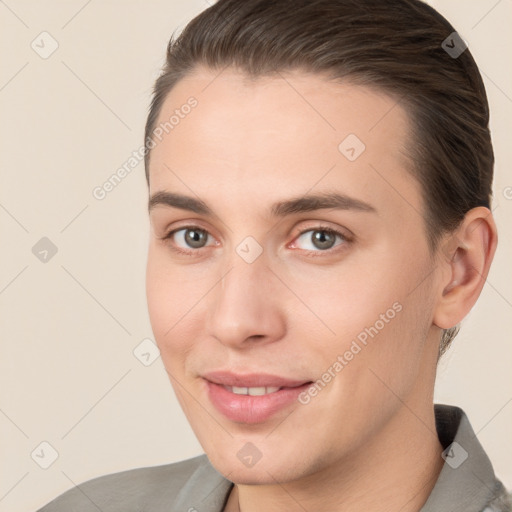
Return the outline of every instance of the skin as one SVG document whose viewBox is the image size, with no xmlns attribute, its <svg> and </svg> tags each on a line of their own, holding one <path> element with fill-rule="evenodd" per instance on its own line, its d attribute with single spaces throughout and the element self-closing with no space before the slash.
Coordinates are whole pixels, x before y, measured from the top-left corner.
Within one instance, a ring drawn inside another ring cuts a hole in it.
<svg viewBox="0 0 512 512">
<path fill-rule="evenodd" d="M 433 411 L 433 390 L 441 329 L 456 325 L 472 307 L 483 286 L 496 244 L 496 230 L 489 210 L 480 207 L 470 211 L 457 231 L 442 238 L 437 253 L 430 253 L 426 235 L 420 186 L 410 173 L 411 163 L 406 156 L 409 128 L 407 113 L 389 95 L 360 86 L 329 82 L 322 76 L 296 72 L 251 80 L 231 68 L 220 73 L 199 67 L 170 91 L 158 120 L 162 123 L 193 94 L 199 103 L 150 153 L 150 197 L 163 190 L 202 199 L 215 214 L 208 216 L 160 204 L 150 210 L 151 233 L 147 269 L 147 298 L 152 327 L 166 369 L 180 403 L 200 443 L 216 469 L 236 484 L 226 505 L 225 511 L 317 510 L 418 511 L 428 498 L 443 464 Z M 220 369 L 241 373 L 266 373 L 315 382 L 350 346 L 352 341 L 397 302 L 402 310 L 306 405 L 295 403 L 258 425 L 229 421 L 210 403 L 201 374 Z M 376 211 L 325 209 L 272 217 L 269 209 L 274 202 L 332 190 L 369 203 Z M 191 224 L 209 233 L 204 248 L 187 246 L 183 232 L 164 240 L 169 232 Z M 367 147 L 352 163 L 337 148 L 348 134 L 356 134 Z M 245 262 L 235 249 L 248 235 L 256 239 L 264 252 L 252 263 Z M 331 249 L 318 248 L 310 236 L 321 226 L 341 232 Z M 249 441 L 263 454 L 253 467 L 245 467 L 236 454 Z M 195 253 L 177 254 L 175 247 Z"/>
</svg>

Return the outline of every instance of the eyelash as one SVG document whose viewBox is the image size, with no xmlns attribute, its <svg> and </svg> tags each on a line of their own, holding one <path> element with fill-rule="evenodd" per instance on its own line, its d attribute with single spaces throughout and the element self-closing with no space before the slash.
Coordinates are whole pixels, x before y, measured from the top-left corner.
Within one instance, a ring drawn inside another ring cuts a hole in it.
<svg viewBox="0 0 512 512">
<path fill-rule="evenodd" d="M 330 227 L 319 225 L 320 226 L 311 227 L 302 231 L 301 230 L 293 240 L 296 240 L 306 233 L 318 231 L 331 234 L 341 238 L 342 242 L 332 248 L 324 250 L 302 250 L 303 252 L 312 257 L 322 257 L 322 255 L 331 255 L 337 252 L 347 244 L 351 243 L 353 239 L 345 234 Z M 171 231 L 159 239 L 163 241 L 170 241 L 174 234 L 180 231 L 187 230 L 194 230 L 201 231 L 209 235 L 208 231 L 199 226 L 189 225 L 185 225 Z M 204 248 L 186 250 L 169 243 L 168 245 L 173 252 L 188 256 L 196 256 Z"/>
</svg>

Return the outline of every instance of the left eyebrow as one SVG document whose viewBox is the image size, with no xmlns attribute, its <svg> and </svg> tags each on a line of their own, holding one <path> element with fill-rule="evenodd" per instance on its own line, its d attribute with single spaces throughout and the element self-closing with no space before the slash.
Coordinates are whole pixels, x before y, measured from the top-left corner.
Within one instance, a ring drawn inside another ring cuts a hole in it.
<svg viewBox="0 0 512 512">
<path fill-rule="evenodd" d="M 369 204 L 358 199 L 342 194 L 331 192 L 333 193 L 323 193 L 306 195 L 279 202 L 274 204 L 271 209 L 272 216 L 281 217 L 292 214 L 313 211 L 323 209 L 356 210 L 357 211 L 377 213 L 377 210 Z"/>
<path fill-rule="evenodd" d="M 352 210 L 367 212 L 377 213 L 377 210 L 369 204 L 358 199 L 343 194 L 325 192 L 327 193 L 310 194 L 274 203 L 271 208 L 270 212 L 273 217 L 283 217 L 288 215 L 325 209 Z M 189 211 L 200 215 L 215 216 L 214 212 L 206 203 L 199 199 L 181 194 L 160 191 L 151 196 L 148 206 L 149 211 L 160 205 L 172 207 Z"/>
</svg>

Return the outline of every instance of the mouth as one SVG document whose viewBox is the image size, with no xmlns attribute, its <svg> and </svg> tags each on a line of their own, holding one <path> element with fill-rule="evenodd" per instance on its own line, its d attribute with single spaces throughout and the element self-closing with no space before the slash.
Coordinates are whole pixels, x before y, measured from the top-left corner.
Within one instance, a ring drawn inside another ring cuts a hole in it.
<svg viewBox="0 0 512 512">
<path fill-rule="evenodd" d="M 282 377 L 265 374 L 236 374 L 229 372 L 211 372 L 202 376 L 205 383 L 207 397 L 214 407 L 228 419 L 236 423 L 248 424 L 263 423 L 279 412 L 297 403 L 298 396 L 313 383 L 309 380 L 294 380 Z"/>
<path fill-rule="evenodd" d="M 274 387 L 276 386 L 268 387 L 245 387 L 227 386 L 223 386 L 226 390 L 230 392 L 238 395 L 261 396 L 277 392 L 283 387 Z"/>
</svg>

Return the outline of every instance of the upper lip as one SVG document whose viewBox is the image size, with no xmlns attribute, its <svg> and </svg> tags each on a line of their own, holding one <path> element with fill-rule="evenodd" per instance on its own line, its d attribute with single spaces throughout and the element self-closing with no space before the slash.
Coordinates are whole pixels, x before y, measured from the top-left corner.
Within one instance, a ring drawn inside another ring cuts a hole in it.
<svg viewBox="0 0 512 512">
<path fill-rule="evenodd" d="M 210 382 L 224 386 L 247 387 L 297 387 L 305 384 L 311 382 L 310 380 L 297 380 L 269 374 L 259 374 L 255 373 L 247 374 L 238 374 L 228 371 L 219 370 L 203 373 L 202 377 Z"/>
</svg>

